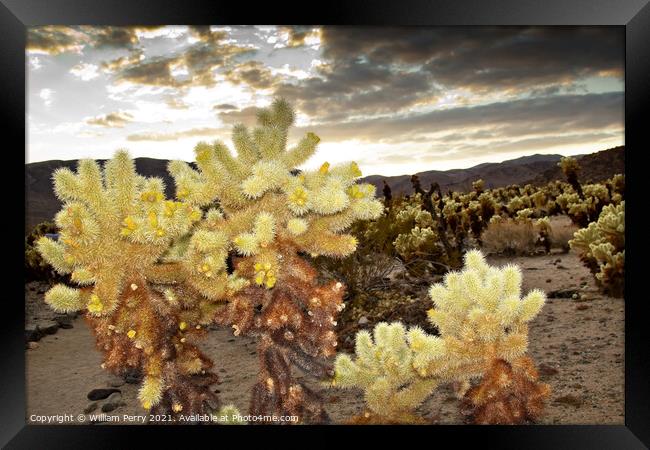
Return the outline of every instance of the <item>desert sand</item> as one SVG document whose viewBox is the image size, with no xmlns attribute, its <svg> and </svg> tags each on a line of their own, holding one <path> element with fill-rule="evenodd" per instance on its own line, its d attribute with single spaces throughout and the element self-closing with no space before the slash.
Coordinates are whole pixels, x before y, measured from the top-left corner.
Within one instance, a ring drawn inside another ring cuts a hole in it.
<svg viewBox="0 0 650 450">
<path fill-rule="evenodd" d="M 574 254 L 553 254 L 533 257 L 489 257 L 488 262 L 497 266 L 512 262 L 521 266 L 524 277 L 524 292 L 534 288 L 544 289 L 551 297 L 531 326 L 529 352 L 540 370 L 541 380 L 551 385 L 552 392 L 540 424 L 624 424 L 624 300 L 608 297 L 599 293 L 591 275 Z M 48 334 L 26 348 L 27 422 L 38 423 L 32 416 L 71 414 L 75 419 L 69 423 L 105 423 L 138 424 L 145 414 L 136 397 L 138 384 L 127 383 L 101 370 L 101 354 L 95 349 L 93 337 L 80 316 L 69 320 L 72 328 L 60 328 L 53 334 Z M 245 414 L 248 409 L 249 396 L 257 375 L 256 345 L 253 338 L 233 336 L 229 329 L 214 328 L 202 344 L 205 353 L 213 359 L 221 384 L 215 385 L 223 404 L 234 404 Z M 343 423 L 350 417 L 363 411 L 363 394 L 359 391 L 334 388 L 298 373 L 309 386 L 322 392 L 332 423 Z M 464 420 L 451 389 L 441 388 L 419 408 L 418 412 L 437 424 L 462 424 Z M 101 416 L 101 407 L 106 401 L 99 400 L 93 412 L 84 414 L 84 410 L 93 406 L 86 396 L 92 389 L 113 387 L 121 391 L 120 407 Z M 44 287 L 31 285 L 26 291 L 28 321 L 41 320 Z M 369 322 L 364 328 L 371 328 L 373 324 Z"/>
</svg>

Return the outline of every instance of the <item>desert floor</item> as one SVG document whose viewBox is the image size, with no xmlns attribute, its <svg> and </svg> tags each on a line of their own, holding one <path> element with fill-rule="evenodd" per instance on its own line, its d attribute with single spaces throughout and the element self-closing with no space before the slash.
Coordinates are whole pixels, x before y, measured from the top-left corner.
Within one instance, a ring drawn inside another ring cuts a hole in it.
<svg viewBox="0 0 650 450">
<path fill-rule="evenodd" d="M 506 258 L 490 256 L 489 263 L 497 265 L 512 263 L 520 265 L 524 274 L 524 292 L 534 288 L 541 288 L 552 296 L 531 326 L 529 352 L 540 370 L 541 380 L 551 385 L 552 391 L 541 424 L 624 424 L 624 300 L 603 296 L 597 291 L 593 278 L 574 254 L 554 254 L 543 256 Z M 35 324 L 51 323 L 54 318 L 63 326 L 53 328 L 26 349 L 27 421 L 33 415 L 84 414 L 84 422 L 107 423 L 106 417 L 96 417 L 106 400 L 98 401 L 93 413 L 83 414 L 93 406 L 86 396 L 92 389 L 114 387 L 122 391 L 118 407 L 105 415 L 120 418 L 120 424 L 139 423 L 122 419 L 126 415 L 145 416 L 136 398 L 138 386 L 109 375 L 100 368 L 101 358 L 90 332 L 81 317 L 71 318 L 55 317 L 43 303 L 43 294 L 48 286 L 31 282 L 26 287 L 27 331 L 33 331 Z M 219 391 L 222 404 L 234 404 L 245 414 L 248 409 L 249 396 L 257 374 L 256 346 L 253 339 L 233 336 L 230 330 L 217 328 L 211 331 L 202 346 L 206 354 L 213 359 L 220 381 L 215 387 Z M 360 391 L 339 389 L 326 386 L 307 376 L 301 378 L 311 387 L 322 392 L 332 423 L 343 423 L 352 416 L 363 411 L 363 396 Z M 449 387 L 441 388 L 419 408 L 419 413 L 438 424 L 462 424 L 464 419 L 459 410 L 458 403 Z M 363 328 L 372 328 L 373 322 L 369 321 Z"/>
</svg>

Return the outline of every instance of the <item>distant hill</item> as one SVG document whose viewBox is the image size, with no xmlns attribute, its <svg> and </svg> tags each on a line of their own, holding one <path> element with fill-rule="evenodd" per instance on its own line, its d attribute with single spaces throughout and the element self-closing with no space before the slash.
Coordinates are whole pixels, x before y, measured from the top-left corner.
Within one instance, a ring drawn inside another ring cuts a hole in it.
<svg viewBox="0 0 650 450">
<path fill-rule="evenodd" d="M 466 169 L 457 169 L 445 171 L 429 171 L 417 173 L 425 190 L 433 181 L 438 182 L 443 190 L 468 191 L 471 187 L 471 183 L 479 178 L 484 180 L 487 188 L 499 187 L 514 184 L 544 184 L 552 180 L 565 178 L 557 165 L 561 155 L 533 155 L 496 163 L 485 163 Z M 51 175 L 58 167 L 76 168 L 77 161 L 50 160 L 25 165 L 26 219 L 26 231 L 43 221 L 51 220 L 62 205 L 53 193 Z M 577 156 L 582 167 L 580 181 L 601 181 L 617 173 L 624 173 L 624 147 L 617 147 L 595 153 Z M 173 181 L 166 169 L 168 161 L 149 158 L 136 158 L 135 162 L 138 173 L 145 176 L 159 176 L 165 181 L 167 197 L 173 197 Z M 386 177 L 379 175 L 372 175 L 362 179 L 362 181 L 374 184 L 381 196 L 384 178 L 390 184 L 393 194 L 413 192 L 409 175 Z"/>
<path fill-rule="evenodd" d="M 451 190 L 458 191 L 467 191 L 471 189 L 472 182 L 478 179 L 483 179 L 487 188 L 499 187 L 511 184 L 518 184 L 531 179 L 555 165 L 559 162 L 561 155 L 543 155 L 538 154 L 522 157 L 497 163 L 485 163 L 466 169 L 455 169 L 444 171 L 431 170 L 417 173 L 423 188 L 427 189 L 432 182 L 437 182 L 443 191 Z M 387 177 L 379 175 L 366 176 L 362 181 L 373 184 L 377 187 L 378 194 L 382 192 L 384 179 L 390 185 L 393 195 L 413 193 L 413 189 L 410 180 L 412 175 L 404 175 Z"/>
<path fill-rule="evenodd" d="M 579 179 L 581 183 L 599 182 L 609 178 L 615 174 L 625 174 L 625 163 L 624 146 L 620 146 L 590 154 L 580 155 L 576 156 L 581 169 L 579 175 Z M 561 169 L 556 165 L 549 168 L 535 177 L 527 181 L 535 185 L 542 185 L 554 180 L 564 178 Z"/>
</svg>

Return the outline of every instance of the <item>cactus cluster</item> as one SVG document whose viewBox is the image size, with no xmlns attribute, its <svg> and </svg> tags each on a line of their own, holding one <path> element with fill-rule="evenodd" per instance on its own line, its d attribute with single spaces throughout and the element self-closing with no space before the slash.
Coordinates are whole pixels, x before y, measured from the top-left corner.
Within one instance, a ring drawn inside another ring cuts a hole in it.
<svg viewBox="0 0 650 450">
<path fill-rule="evenodd" d="M 498 268 L 488 266 L 479 250 L 466 252 L 464 270 L 450 272 L 445 277 L 444 283 L 434 284 L 429 291 L 435 307 L 428 312 L 428 320 L 438 329 L 439 335 L 428 334 L 418 327 L 407 328 L 403 323 L 381 323 L 375 326 L 373 334 L 363 330 L 356 335 L 355 357 L 344 354 L 337 356 L 333 381 L 335 386 L 360 388 L 364 390 L 367 408 L 365 414 L 356 420 L 363 423 L 420 423 L 423 419 L 415 414 L 415 410 L 441 384 L 453 382 L 470 389 L 462 393 L 474 408 L 473 413 L 479 423 L 521 423 L 538 418 L 550 387 L 537 381 L 537 375 L 531 361 L 526 355 L 528 343 L 528 324 L 540 311 L 546 298 L 542 291 L 534 290 L 521 298 L 521 272 L 515 265 Z"/>
<path fill-rule="evenodd" d="M 60 273 L 70 273 L 76 288 L 56 284 L 46 295 L 46 302 L 59 311 L 85 310 L 108 370 L 120 371 L 130 367 L 143 371 L 144 379 L 139 396 L 144 408 L 167 414 L 211 412 L 219 408 L 218 399 L 210 387 L 218 379 L 209 371 L 213 363 L 195 345 L 210 323 L 230 326 L 234 335 L 253 335 L 259 337 L 260 374 L 251 399 L 251 413 L 297 414 L 305 421 L 326 419 L 319 397 L 292 377 L 293 364 L 319 377 L 331 373 L 326 359 L 334 354 L 336 317 L 342 306 L 343 285 L 339 282 L 322 283 L 302 255 L 342 257 L 354 252 L 358 240 L 345 231 L 357 220 L 377 218 L 384 206 L 374 198 L 374 187 L 354 182 L 362 174 L 355 163 L 331 167 L 327 162 L 314 172 L 295 170 L 313 155 L 320 138 L 309 132 L 297 145 L 287 150 L 288 132 L 295 115 L 286 101 L 278 100 L 258 113 L 258 126 L 251 130 L 238 124 L 231 133 L 236 156 L 222 143 L 199 143 L 195 149 L 197 169 L 182 161 L 171 161 L 168 168 L 175 182 L 175 199 L 166 199 L 161 179 L 140 177 L 126 151 L 119 152 L 102 168 L 91 160 L 80 161 L 77 173 L 62 168 L 54 174 L 56 195 L 66 204 L 55 219 L 61 233 L 58 242 L 44 237 L 37 242 L 40 253 Z"/>
<path fill-rule="evenodd" d="M 597 282 L 605 292 L 611 295 L 622 297 L 624 292 L 625 272 L 625 200 L 617 205 L 609 205 L 604 207 L 597 221 L 591 223 L 585 228 L 579 230 L 575 233 L 574 237 L 569 243 L 572 248 L 580 252 L 580 258 L 594 275 Z"/>
</svg>

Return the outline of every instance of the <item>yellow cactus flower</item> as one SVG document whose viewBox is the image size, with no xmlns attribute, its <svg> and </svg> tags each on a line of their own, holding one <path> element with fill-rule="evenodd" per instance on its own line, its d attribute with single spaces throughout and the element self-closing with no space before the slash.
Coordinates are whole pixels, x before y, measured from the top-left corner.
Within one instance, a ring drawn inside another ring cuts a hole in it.
<svg viewBox="0 0 650 450">
<path fill-rule="evenodd" d="M 137 224 L 131 215 L 124 218 L 123 225 L 128 229 L 133 231 L 134 230 L 137 228 Z"/>
<path fill-rule="evenodd" d="M 324 162 L 319 169 L 319 172 L 324 175 L 328 173 L 330 167 L 330 163 L 328 162 Z"/>
<path fill-rule="evenodd" d="M 172 201 L 166 201 L 164 204 L 164 215 L 167 217 L 172 217 L 178 208 L 179 203 Z"/>
<path fill-rule="evenodd" d="M 151 203 L 155 203 L 161 201 L 164 197 L 162 193 L 155 191 L 147 191 L 142 193 L 140 197 L 142 201 L 150 202 Z"/>
<path fill-rule="evenodd" d="M 182 200 L 188 197 L 190 193 L 188 189 L 184 188 L 181 188 L 177 191 L 176 196 L 177 198 Z"/>
<path fill-rule="evenodd" d="M 93 313 L 94 314 L 98 314 L 102 312 L 104 307 L 104 306 L 101 300 L 96 294 L 92 294 L 89 302 L 87 306 L 89 312 Z"/>
<path fill-rule="evenodd" d="M 187 329 L 188 325 L 186 322 L 183 321 L 179 323 L 179 329 L 182 330 L 182 331 Z"/>
<path fill-rule="evenodd" d="M 297 187 L 289 196 L 289 201 L 299 206 L 303 206 L 306 204 L 307 200 L 307 193 L 304 188 L 300 187 Z"/>
<path fill-rule="evenodd" d="M 362 175 L 362 173 L 357 163 L 356 162 L 352 162 L 351 165 L 352 172 L 355 177 L 361 177 Z"/>
<path fill-rule="evenodd" d="M 132 329 L 127 332 L 127 334 L 128 338 L 133 339 L 134 339 L 137 333 L 135 330 Z"/>
<path fill-rule="evenodd" d="M 265 274 L 265 272 L 263 271 L 259 271 L 256 275 L 256 276 L 255 280 L 256 284 L 260 285 L 264 284 Z"/>
</svg>

